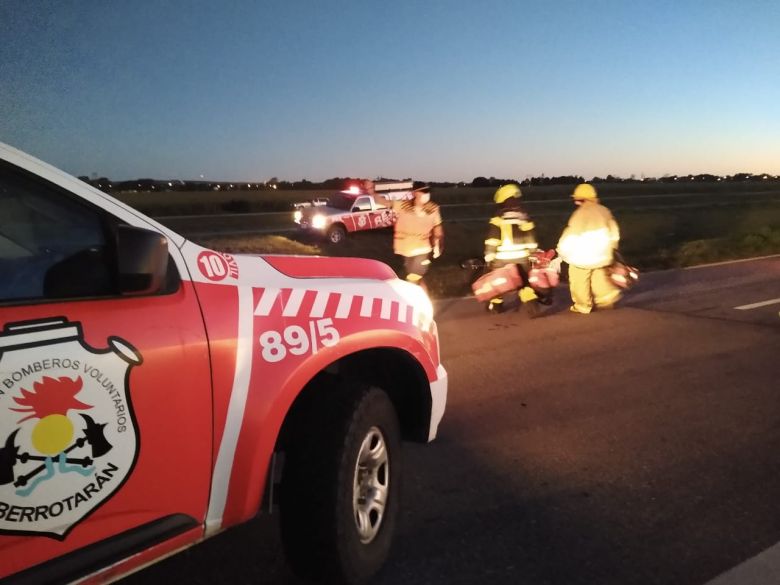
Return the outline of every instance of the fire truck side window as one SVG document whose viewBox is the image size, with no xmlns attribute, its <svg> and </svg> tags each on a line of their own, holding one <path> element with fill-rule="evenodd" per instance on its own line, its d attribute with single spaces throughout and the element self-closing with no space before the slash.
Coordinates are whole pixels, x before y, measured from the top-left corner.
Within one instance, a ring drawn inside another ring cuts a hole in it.
<svg viewBox="0 0 780 585">
<path fill-rule="evenodd" d="M 355 202 L 354 207 L 353 205 L 352 211 L 369 211 L 372 209 L 371 205 L 371 201 L 369 197 L 359 197 Z"/>
<path fill-rule="evenodd" d="M 8 165 L 1 165 L 0 170 L 0 302 L 12 302 L 104 296 L 114 293 L 116 280 L 107 244 L 104 225 L 98 212 L 73 200 L 54 186 L 30 177 Z"/>
</svg>

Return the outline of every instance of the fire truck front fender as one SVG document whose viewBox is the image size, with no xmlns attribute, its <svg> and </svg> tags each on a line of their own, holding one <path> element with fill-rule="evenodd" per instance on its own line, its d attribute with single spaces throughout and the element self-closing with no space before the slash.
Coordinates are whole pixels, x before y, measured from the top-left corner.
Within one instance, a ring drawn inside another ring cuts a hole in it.
<svg viewBox="0 0 780 585">
<path fill-rule="evenodd" d="M 433 440 L 446 403 L 446 373 L 443 367 L 436 363 L 423 340 L 397 330 L 373 330 L 369 332 L 359 332 L 342 338 L 337 345 L 323 349 L 292 370 L 279 392 L 271 394 L 264 392 L 261 379 L 250 386 L 250 394 L 267 398 L 246 412 L 240 441 L 245 448 L 239 449 L 232 473 L 229 499 L 232 504 L 224 520 L 229 524 L 249 519 L 257 514 L 267 485 L 272 454 L 278 450 L 283 450 L 285 440 L 292 440 L 296 427 L 294 404 L 306 399 L 306 394 L 319 391 L 315 380 L 319 374 L 366 376 L 365 382 L 377 385 L 387 391 L 396 406 L 405 438 L 420 441 Z M 392 384 L 394 375 L 404 383 Z"/>
</svg>

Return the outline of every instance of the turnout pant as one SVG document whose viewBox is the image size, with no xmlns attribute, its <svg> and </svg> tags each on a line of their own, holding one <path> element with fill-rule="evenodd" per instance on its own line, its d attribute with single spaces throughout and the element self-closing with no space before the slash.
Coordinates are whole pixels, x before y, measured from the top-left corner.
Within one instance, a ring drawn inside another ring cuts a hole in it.
<svg viewBox="0 0 780 585">
<path fill-rule="evenodd" d="M 609 277 L 607 267 L 590 269 L 569 265 L 569 284 L 573 305 L 572 310 L 582 313 L 590 313 L 594 306 L 604 308 L 609 307 L 619 300 L 621 293 L 620 289 L 613 284 Z"/>
</svg>

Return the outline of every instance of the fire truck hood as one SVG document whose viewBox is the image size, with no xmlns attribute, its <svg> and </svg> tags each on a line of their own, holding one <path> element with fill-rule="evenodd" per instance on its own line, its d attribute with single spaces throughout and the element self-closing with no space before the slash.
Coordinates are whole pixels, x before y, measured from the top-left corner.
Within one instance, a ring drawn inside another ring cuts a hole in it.
<svg viewBox="0 0 780 585">
<path fill-rule="evenodd" d="M 379 261 L 361 258 L 337 258 L 313 256 L 263 255 L 262 258 L 278 271 L 292 278 L 356 278 L 382 280 L 393 280 L 398 277 L 390 267 Z"/>
<path fill-rule="evenodd" d="M 349 213 L 349 210 L 342 209 L 325 205 L 326 206 L 318 206 L 306 207 L 301 209 L 302 213 L 305 217 L 311 217 L 315 215 L 324 215 L 328 216 L 346 214 L 344 213 Z"/>
</svg>

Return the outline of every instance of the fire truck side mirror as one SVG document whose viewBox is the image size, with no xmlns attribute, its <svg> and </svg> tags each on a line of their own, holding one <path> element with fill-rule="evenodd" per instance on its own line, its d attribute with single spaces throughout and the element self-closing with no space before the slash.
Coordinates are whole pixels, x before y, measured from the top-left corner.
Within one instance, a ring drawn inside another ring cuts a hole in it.
<svg viewBox="0 0 780 585">
<path fill-rule="evenodd" d="M 167 238 L 161 234 L 153 231 L 126 225 L 119 225 L 117 229 L 117 262 L 120 292 L 125 295 L 145 295 L 154 294 L 160 291 L 164 286 L 168 265 L 168 247 Z"/>
</svg>

